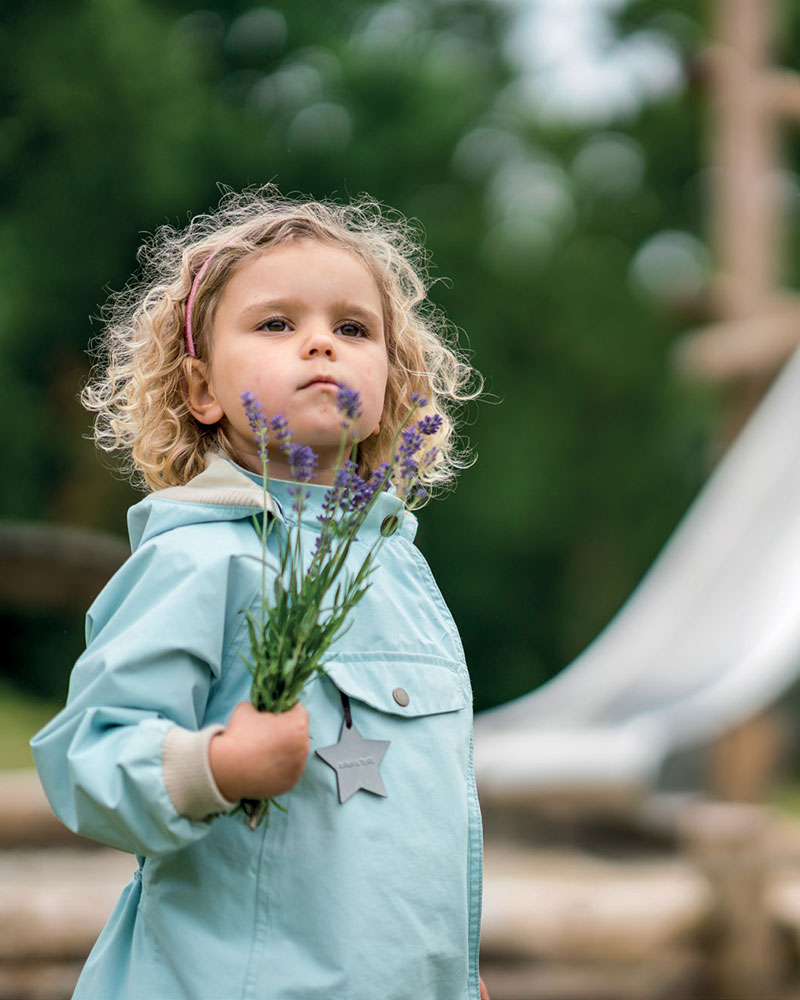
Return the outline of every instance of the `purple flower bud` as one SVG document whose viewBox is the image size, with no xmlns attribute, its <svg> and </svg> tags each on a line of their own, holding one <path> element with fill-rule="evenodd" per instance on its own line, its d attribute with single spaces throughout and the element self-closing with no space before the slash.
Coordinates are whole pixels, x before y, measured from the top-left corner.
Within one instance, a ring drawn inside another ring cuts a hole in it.
<svg viewBox="0 0 800 1000">
<path fill-rule="evenodd" d="M 351 422 L 357 420 L 362 414 L 360 398 L 358 391 L 350 388 L 343 383 L 338 383 L 337 407 L 344 417 Z"/>
<path fill-rule="evenodd" d="M 252 429 L 255 433 L 265 426 L 266 422 L 262 407 L 258 399 L 251 391 L 247 390 L 240 395 L 244 406 L 246 415 Z"/>
<path fill-rule="evenodd" d="M 398 459 L 415 454 L 423 445 L 423 439 L 416 427 L 416 424 L 403 429 L 401 433 L 401 442 L 398 451 Z"/>
<path fill-rule="evenodd" d="M 306 483 L 312 480 L 316 473 L 318 458 L 312 449 L 308 446 L 290 443 L 286 447 L 290 473 L 293 479 L 302 483 Z"/>
<path fill-rule="evenodd" d="M 391 476 L 391 465 L 387 462 L 382 462 L 372 474 L 371 481 L 375 481 L 376 484 L 387 484 Z"/>
<path fill-rule="evenodd" d="M 429 436 L 438 432 L 442 425 L 443 421 L 440 414 L 434 414 L 423 417 L 419 420 L 416 425 L 419 432 L 424 435 Z"/>
<path fill-rule="evenodd" d="M 351 508 L 354 512 L 362 510 L 369 501 L 374 490 L 369 482 L 364 481 L 361 477 L 356 474 L 353 478 Z"/>
<path fill-rule="evenodd" d="M 429 402 L 427 398 L 422 396 L 416 392 L 412 392 L 411 397 L 411 402 L 413 406 L 418 407 L 423 407 L 427 406 Z"/>
<path fill-rule="evenodd" d="M 258 447 L 258 453 L 262 462 L 267 462 L 268 427 L 261 404 L 257 398 L 250 390 L 246 390 L 241 396 L 246 415 Z"/>
<path fill-rule="evenodd" d="M 287 420 L 283 414 L 277 414 L 270 422 L 270 427 L 275 437 L 276 443 L 285 450 L 288 442 L 292 439 L 292 433 Z"/>
<path fill-rule="evenodd" d="M 305 501 L 310 499 L 311 495 L 310 491 L 301 489 L 303 488 L 299 485 L 293 485 L 288 487 L 287 491 L 290 497 L 292 497 L 292 509 L 295 513 L 299 512 L 302 505 Z"/>
<path fill-rule="evenodd" d="M 334 486 L 340 490 L 345 491 L 349 490 L 350 485 L 355 469 L 355 463 L 351 460 L 347 460 L 337 471 L 334 482 Z"/>
</svg>

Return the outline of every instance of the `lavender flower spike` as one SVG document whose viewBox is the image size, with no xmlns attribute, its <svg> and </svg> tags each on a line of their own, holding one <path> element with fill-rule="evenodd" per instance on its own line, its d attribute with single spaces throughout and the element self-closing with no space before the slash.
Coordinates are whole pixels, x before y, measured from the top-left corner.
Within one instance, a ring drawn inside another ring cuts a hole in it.
<svg viewBox="0 0 800 1000">
<path fill-rule="evenodd" d="M 241 394 L 241 399 L 244 406 L 247 418 L 254 433 L 255 434 L 266 425 L 266 421 L 262 407 L 258 399 L 249 389 Z"/>
<path fill-rule="evenodd" d="M 412 425 L 403 429 L 401 433 L 401 442 L 398 451 L 398 459 L 412 456 L 422 448 L 424 442 L 421 434 L 418 425 Z"/>
<path fill-rule="evenodd" d="M 270 422 L 270 427 L 274 435 L 275 440 L 279 447 L 286 449 L 288 443 L 292 437 L 292 433 L 285 415 L 278 413 Z"/>
<path fill-rule="evenodd" d="M 337 406 L 341 414 L 349 421 L 356 421 L 362 414 L 360 400 L 360 396 L 357 390 L 352 389 L 343 383 L 338 383 Z"/>
<path fill-rule="evenodd" d="M 286 448 L 291 477 L 298 482 L 303 483 L 310 482 L 315 477 L 318 459 L 314 451 L 308 446 L 291 443 Z"/>
<path fill-rule="evenodd" d="M 440 414 L 433 414 L 424 417 L 417 422 L 417 428 L 421 434 L 428 436 L 437 433 L 441 428 L 443 421 Z"/>
<path fill-rule="evenodd" d="M 250 390 L 246 390 L 241 397 L 247 418 L 257 444 L 259 457 L 262 463 L 266 463 L 267 459 L 268 425 L 261 405 L 258 399 Z"/>
</svg>

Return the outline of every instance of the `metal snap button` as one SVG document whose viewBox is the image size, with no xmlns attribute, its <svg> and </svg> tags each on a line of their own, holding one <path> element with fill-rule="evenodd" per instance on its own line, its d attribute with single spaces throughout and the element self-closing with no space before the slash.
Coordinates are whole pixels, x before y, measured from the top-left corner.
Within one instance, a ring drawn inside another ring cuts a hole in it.
<svg viewBox="0 0 800 1000">
<path fill-rule="evenodd" d="M 389 537 L 395 533 L 399 525 L 399 518 L 395 515 L 389 515 L 382 522 L 380 530 L 381 534 L 385 537 Z"/>
<path fill-rule="evenodd" d="M 410 699 L 408 694 L 402 687 L 398 687 L 393 690 L 392 695 L 393 698 L 398 705 L 405 708 L 409 703 Z"/>
</svg>

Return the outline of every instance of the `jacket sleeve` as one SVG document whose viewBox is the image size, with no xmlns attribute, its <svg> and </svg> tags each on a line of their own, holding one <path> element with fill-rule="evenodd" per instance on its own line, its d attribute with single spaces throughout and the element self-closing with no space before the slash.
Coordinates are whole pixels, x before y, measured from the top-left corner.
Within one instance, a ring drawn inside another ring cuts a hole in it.
<svg viewBox="0 0 800 1000">
<path fill-rule="evenodd" d="M 166 854 L 206 836 L 214 813 L 233 807 L 216 789 L 208 762 L 208 741 L 221 726 L 207 727 L 205 718 L 210 688 L 221 671 L 225 638 L 240 616 L 229 598 L 232 556 L 214 558 L 204 551 L 199 539 L 175 539 L 192 527 L 166 533 L 136 552 L 101 593 L 87 615 L 87 649 L 73 668 L 67 705 L 31 742 L 37 768 L 54 813 L 73 831 L 128 852 L 150 855 Z"/>
</svg>

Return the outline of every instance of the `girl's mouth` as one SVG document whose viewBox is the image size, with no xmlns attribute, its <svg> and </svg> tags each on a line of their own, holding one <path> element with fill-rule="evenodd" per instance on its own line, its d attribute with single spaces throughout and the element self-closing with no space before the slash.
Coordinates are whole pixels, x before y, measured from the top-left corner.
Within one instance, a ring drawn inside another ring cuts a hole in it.
<svg viewBox="0 0 800 1000">
<path fill-rule="evenodd" d="M 325 389 L 338 392 L 338 383 L 334 380 L 325 376 L 321 376 L 310 380 L 301 387 L 303 389 L 308 388 Z"/>
</svg>

